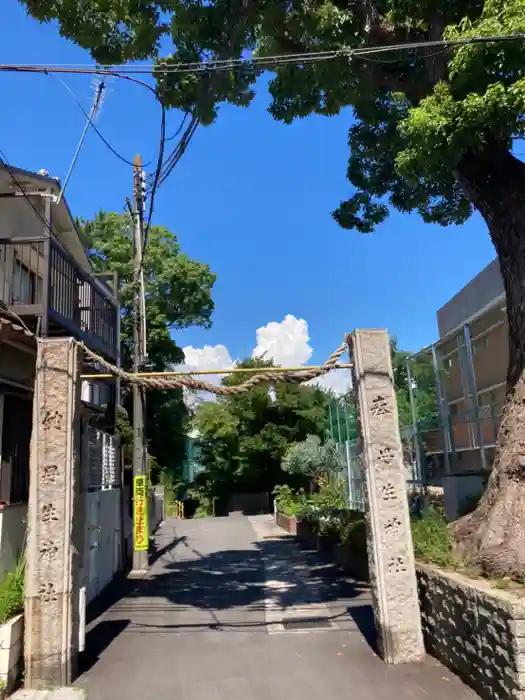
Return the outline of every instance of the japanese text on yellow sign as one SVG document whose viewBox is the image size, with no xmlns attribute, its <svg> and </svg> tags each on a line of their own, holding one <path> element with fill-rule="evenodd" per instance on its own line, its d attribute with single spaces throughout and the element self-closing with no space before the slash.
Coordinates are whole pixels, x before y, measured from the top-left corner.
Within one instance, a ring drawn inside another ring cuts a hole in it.
<svg viewBox="0 0 525 700">
<path fill-rule="evenodd" d="M 147 551 L 149 547 L 148 518 L 148 505 L 146 476 L 142 475 L 138 475 L 134 477 L 134 489 L 133 493 L 134 511 L 133 531 L 134 537 L 134 551 Z"/>
</svg>

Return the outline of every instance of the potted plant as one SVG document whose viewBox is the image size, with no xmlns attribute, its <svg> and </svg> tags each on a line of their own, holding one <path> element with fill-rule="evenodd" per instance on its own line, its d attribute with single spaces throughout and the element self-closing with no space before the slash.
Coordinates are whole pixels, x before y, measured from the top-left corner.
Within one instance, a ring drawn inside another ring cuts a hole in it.
<svg viewBox="0 0 525 700">
<path fill-rule="evenodd" d="M 342 526 L 340 512 L 334 509 L 327 509 L 319 515 L 318 526 L 319 534 L 317 547 L 319 552 L 327 556 L 332 557 L 336 546 L 340 540 L 340 535 Z"/>
<path fill-rule="evenodd" d="M 0 697 L 4 697 L 11 693 L 18 677 L 23 653 L 23 636 L 24 632 L 23 621 L 24 597 L 25 559 L 23 554 L 15 570 L 5 574 L 0 583 Z"/>
<path fill-rule="evenodd" d="M 304 491 L 301 488 L 298 492 L 294 492 L 288 485 L 279 485 L 274 488 L 273 494 L 276 506 L 276 523 L 289 533 L 295 536 L 297 533 L 297 515 L 305 499 Z"/>
</svg>

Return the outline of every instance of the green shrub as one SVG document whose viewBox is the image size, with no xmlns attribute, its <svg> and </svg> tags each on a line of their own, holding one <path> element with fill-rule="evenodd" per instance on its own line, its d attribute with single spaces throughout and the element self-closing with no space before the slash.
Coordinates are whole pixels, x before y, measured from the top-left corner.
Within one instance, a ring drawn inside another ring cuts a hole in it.
<svg viewBox="0 0 525 700">
<path fill-rule="evenodd" d="M 341 481 L 331 481 L 319 479 L 320 490 L 316 493 L 303 500 L 297 512 L 297 517 L 308 521 L 314 531 L 321 535 L 329 536 L 336 539 L 340 539 L 342 527 L 347 517 L 346 503 L 347 499 L 345 483 Z"/>
<path fill-rule="evenodd" d="M 425 563 L 433 564 L 445 568 L 454 568 L 458 563 L 453 554 L 453 540 L 446 520 L 442 508 L 429 506 L 423 509 L 420 515 L 413 518 L 411 522 L 414 551 L 416 559 Z"/>
<path fill-rule="evenodd" d="M 335 443 L 330 440 L 323 444 L 318 436 L 314 435 L 310 435 L 303 441 L 290 445 L 285 454 L 281 464 L 283 471 L 291 474 L 302 475 L 315 480 L 319 477 L 325 475 L 332 475 L 341 472 L 342 468 L 341 456 Z"/>
<path fill-rule="evenodd" d="M 25 560 L 23 555 L 14 571 L 6 573 L 4 577 L 0 582 L 0 624 L 4 624 L 10 619 L 24 610 L 24 591 L 25 569 Z"/>
<path fill-rule="evenodd" d="M 349 512 L 345 521 L 342 527 L 340 538 L 341 538 L 341 544 L 347 546 L 357 553 L 362 554 L 366 554 L 366 525 L 364 515 L 363 513 Z"/>
<path fill-rule="evenodd" d="M 215 499 L 209 495 L 203 487 L 199 486 L 191 486 L 186 491 L 185 498 L 189 501 L 193 501 L 196 505 L 194 515 L 193 517 L 198 518 L 210 517 L 215 515 Z"/>
<path fill-rule="evenodd" d="M 307 499 L 302 489 L 297 492 L 293 491 L 288 485 L 276 485 L 272 495 L 274 496 L 278 511 L 288 517 L 295 517 L 299 514 Z"/>
</svg>

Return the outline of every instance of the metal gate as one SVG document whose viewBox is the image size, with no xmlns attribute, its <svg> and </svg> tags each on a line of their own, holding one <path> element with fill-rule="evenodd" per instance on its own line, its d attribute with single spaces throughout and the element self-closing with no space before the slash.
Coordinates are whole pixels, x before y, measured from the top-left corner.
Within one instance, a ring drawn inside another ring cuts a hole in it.
<svg viewBox="0 0 525 700">
<path fill-rule="evenodd" d="M 110 582 L 121 566 L 122 534 L 122 522 L 121 518 L 122 494 L 120 479 L 118 442 L 117 438 L 85 423 L 82 429 L 82 459 L 83 497 L 85 501 L 85 529 L 83 571 L 83 584 L 86 588 L 86 599 L 88 603 L 98 596 Z"/>
</svg>

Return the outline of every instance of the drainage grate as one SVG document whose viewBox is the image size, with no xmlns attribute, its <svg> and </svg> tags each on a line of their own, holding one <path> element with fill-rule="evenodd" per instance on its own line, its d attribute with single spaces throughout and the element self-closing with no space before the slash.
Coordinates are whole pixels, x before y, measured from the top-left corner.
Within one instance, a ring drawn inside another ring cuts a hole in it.
<svg viewBox="0 0 525 700">
<path fill-rule="evenodd" d="M 283 620 L 281 624 L 286 631 L 317 629 L 329 629 L 333 628 L 333 624 L 329 619 L 320 617 L 312 618 L 305 617 L 303 618 L 290 618 Z"/>
</svg>

